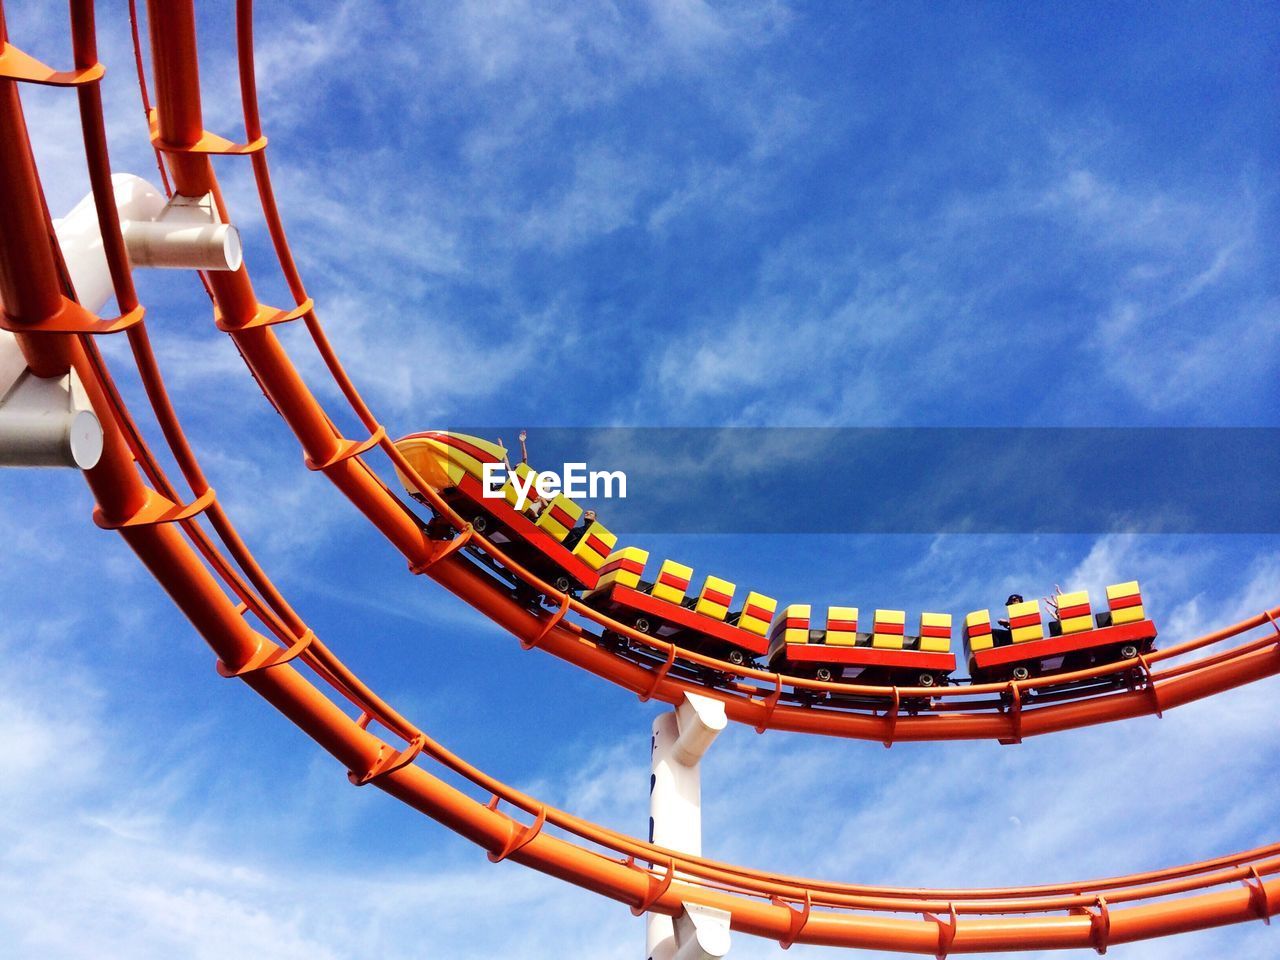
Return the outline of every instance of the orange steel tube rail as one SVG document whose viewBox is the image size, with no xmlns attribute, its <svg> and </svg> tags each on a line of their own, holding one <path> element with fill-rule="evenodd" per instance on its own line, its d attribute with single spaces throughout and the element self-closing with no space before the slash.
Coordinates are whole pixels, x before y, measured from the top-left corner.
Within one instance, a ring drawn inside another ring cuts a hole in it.
<svg viewBox="0 0 1280 960">
<path fill-rule="evenodd" d="M 1280 844 L 1130 877 L 1024 888 L 935 890 L 869 886 L 794 878 L 675 853 L 582 820 L 502 784 L 440 746 L 355 677 L 288 605 L 238 537 L 185 439 L 150 346 L 115 214 L 102 116 L 92 0 L 70 0 L 74 70 L 57 72 L 13 53 L 0 7 L 0 274 L 4 326 L 15 331 L 30 366 L 44 376 L 76 369 L 104 426 L 104 457 L 85 475 L 97 502 L 95 523 L 118 531 L 213 648 L 221 675 L 242 679 L 344 765 L 353 784 L 373 784 L 487 850 L 491 860 L 511 859 L 643 910 L 677 914 L 686 900 L 730 911 L 740 932 L 777 940 L 935 954 L 1089 946 L 1102 952 L 1111 944 L 1271 916 L 1280 910 Z M 246 270 L 205 275 L 219 325 L 231 335 L 269 397 L 300 439 L 308 467 L 325 473 L 407 557 L 414 572 L 428 574 L 515 634 L 526 648 L 538 646 L 649 697 L 677 702 L 688 688 L 722 698 L 734 719 L 758 726 L 885 740 L 1023 736 L 1154 712 L 1280 672 L 1276 610 L 1145 658 L 1143 684 L 1125 692 L 1029 709 L 1020 706 L 1036 682 L 943 690 L 945 696 L 1005 695 L 997 711 L 898 715 L 902 697 L 935 691 L 893 690 L 883 710 L 858 714 L 780 704 L 783 684 L 823 690 L 831 686 L 743 668 L 733 690 L 709 690 L 669 675 L 676 649 L 593 614 L 511 564 L 516 574 L 561 600 L 557 611 L 537 615 L 520 607 L 456 554 L 459 546 L 472 541 L 502 556 L 441 503 L 435 505 L 462 531 L 453 541 L 429 541 L 416 515 L 380 480 L 360 455 L 379 446 L 409 477 L 414 475 L 355 390 L 324 335 L 288 249 L 270 183 L 253 82 L 251 2 L 236 5 L 246 143 L 232 144 L 203 131 L 196 65 L 195 17 L 191 0 L 151 0 L 150 42 L 156 79 L 156 146 L 175 191 L 190 195 L 212 191 L 223 208 L 210 158 L 221 153 L 250 157 L 272 240 L 297 306 L 283 311 L 259 304 Z M 96 319 L 77 306 L 51 228 L 17 93 L 20 81 L 73 87 L 79 100 L 89 172 L 121 317 Z M 370 434 L 362 441 L 343 439 L 298 375 L 270 326 L 303 319 L 336 380 Z M 191 495 L 184 497 L 147 448 L 94 343 L 95 336 L 119 331 L 126 334 L 152 409 Z M 610 655 L 564 616 L 570 610 L 652 646 L 658 667 L 652 670 Z M 1153 671 L 1151 665 L 1267 625 L 1272 632 L 1194 662 Z M 488 794 L 484 803 L 417 764 L 429 759 Z M 498 809 L 504 802 L 522 813 L 517 818 Z M 139 76 L 148 103 L 140 49 Z"/>
</svg>

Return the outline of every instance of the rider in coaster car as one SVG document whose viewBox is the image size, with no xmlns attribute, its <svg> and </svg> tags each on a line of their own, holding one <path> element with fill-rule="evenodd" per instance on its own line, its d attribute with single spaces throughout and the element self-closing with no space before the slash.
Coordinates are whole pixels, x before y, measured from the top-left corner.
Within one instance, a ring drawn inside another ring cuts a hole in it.
<svg viewBox="0 0 1280 960">
<path fill-rule="evenodd" d="M 572 551 L 579 542 L 587 529 L 596 521 L 596 512 L 592 509 L 588 509 L 583 514 L 579 524 L 569 531 L 562 544 L 568 549 Z"/>
<path fill-rule="evenodd" d="M 528 493 L 528 504 L 527 508 L 531 516 L 537 518 L 548 503 L 538 494 L 535 487 L 531 486 Z M 520 464 L 527 467 L 528 459 L 526 442 L 527 438 L 527 431 L 522 428 L 518 435 L 521 448 L 521 457 Z M 509 455 L 504 455 L 504 463 L 508 476 L 514 476 L 515 472 L 512 467 Z M 500 436 L 497 443 L 505 450 L 505 443 Z"/>
<path fill-rule="evenodd" d="M 1006 618 L 1001 618 L 997 621 L 998 627 L 992 631 L 994 640 L 997 644 L 1006 644 L 1012 642 L 1012 634 L 1009 620 Z M 1010 594 L 1006 601 L 1006 607 L 1018 603 L 1025 602 L 1021 594 Z"/>
</svg>

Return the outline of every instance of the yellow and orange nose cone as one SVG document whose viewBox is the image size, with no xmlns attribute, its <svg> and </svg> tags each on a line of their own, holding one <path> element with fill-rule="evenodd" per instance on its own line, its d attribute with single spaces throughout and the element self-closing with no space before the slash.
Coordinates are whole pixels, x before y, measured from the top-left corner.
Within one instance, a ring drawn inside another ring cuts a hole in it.
<svg viewBox="0 0 1280 960">
<path fill-rule="evenodd" d="M 437 491 L 459 485 L 463 477 L 469 475 L 480 481 L 483 477 L 483 464 L 487 462 L 505 462 L 506 452 L 502 446 L 478 437 L 441 431 L 428 431 L 410 435 L 396 442 L 396 447 L 428 486 Z M 397 469 L 397 476 L 409 492 L 418 492 L 410 480 Z"/>
</svg>

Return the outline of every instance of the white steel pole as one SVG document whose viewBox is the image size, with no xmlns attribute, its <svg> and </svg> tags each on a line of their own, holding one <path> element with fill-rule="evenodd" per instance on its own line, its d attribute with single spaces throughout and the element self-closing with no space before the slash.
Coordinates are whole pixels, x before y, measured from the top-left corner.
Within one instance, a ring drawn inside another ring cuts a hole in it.
<svg viewBox="0 0 1280 960">
<path fill-rule="evenodd" d="M 695 857 L 702 854 L 700 760 L 727 722 L 723 702 L 699 695 L 687 694 L 677 709 L 660 715 L 653 721 L 651 745 L 650 818 L 650 842 Z M 677 919 L 651 912 L 646 919 L 646 947 L 648 960 L 710 960 L 724 956 L 729 950 L 729 915 L 725 912 L 690 904 Z"/>
</svg>

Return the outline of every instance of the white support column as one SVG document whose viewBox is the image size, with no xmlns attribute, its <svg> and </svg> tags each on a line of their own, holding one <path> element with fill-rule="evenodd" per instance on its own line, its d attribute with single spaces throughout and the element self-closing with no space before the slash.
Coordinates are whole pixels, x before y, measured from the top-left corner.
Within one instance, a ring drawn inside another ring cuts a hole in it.
<svg viewBox="0 0 1280 960">
<path fill-rule="evenodd" d="M 650 842 L 687 854 L 701 855 L 701 813 L 700 760 L 727 722 L 722 701 L 694 694 L 687 694 L 677 709 L 655 717 L 652 729 L 651 752 L 652 765 L 651 782 Z M 647 957 L 651 960 L 711 960 L 725 956 L 729 948 L 729 914 L 694 904 L 687 904 L 684 913 L 675 919 L 651 912 L 646 919 Z"/>
</svg>

